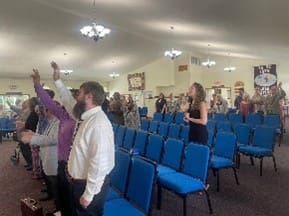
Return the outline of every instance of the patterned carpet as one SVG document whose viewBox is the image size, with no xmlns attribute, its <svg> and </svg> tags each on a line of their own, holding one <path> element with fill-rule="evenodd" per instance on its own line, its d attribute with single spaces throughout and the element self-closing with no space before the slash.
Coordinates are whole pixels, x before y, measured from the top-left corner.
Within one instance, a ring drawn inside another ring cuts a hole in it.
<svg viewBox="0 0 289 216">
<path fill-rule="evenodd" d="M 220 192 L 216 192 L 216 180 L 210 171 L 209 173 L 208 182 L 211 186 L 209 190 L 211 197 L 214 215 L 223 216 L 252 216 L 273 216 L 277 215 L 282 216 L 289 216 L 289 189 L 288 185 L 289 179 L 289 134 L 286 133 L 281 147 L 275 146 L 275 153 L 278 171 L 274 173 L 272 159 L 266 158 L 263 163 L 264 167 L 262 177 L 259 176 L 259 161 L 255 160 L 255 166 L 251 166 L 248 158 L 242 157 L 241 164 L 241 168 L 238 172 L 240 186 L 236 185 L 233 174 L 231 169 L 221 171 L 221 187 Z M 15 165 L 10 161 L 10 157 L 17 143 L 5 140 L 0 145 L 0 184 L 0 199 L 1 201 L 0 216 L 20 216 L 20 199 L 28 196 L 37 199 L 43 195 L 40 191 L 42 187 L 42 180 L 33 180 L 30 173 L 23 168 L 24 163 L 22 157 L 19 165 Z M 152 216 L 171 216 L 182 215 L 182 200 L 171 193 L 163 190 L 162 210 L 156 210 L 156 193 L 154 193 L 152 207 Z M 206 200 L 204 195 L 191 195 L 188 200 L 188 204 L 187 211 L 188 215 L 209 215 Z M 53 207 L 52 202 L 41 202 L 45 212 Z"/>
</svg>

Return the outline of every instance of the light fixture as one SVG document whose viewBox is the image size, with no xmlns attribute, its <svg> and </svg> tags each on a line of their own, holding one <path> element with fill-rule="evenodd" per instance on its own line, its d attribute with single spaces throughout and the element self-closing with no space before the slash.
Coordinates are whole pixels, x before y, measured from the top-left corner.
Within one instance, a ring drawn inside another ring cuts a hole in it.
<svg viewBox="0 0 289 216">
<path fill-rule="evenodd" d="M 173 60 L 182 54 L 182 51 L 177 50 L 173 48 L 171 48 L 171 49 L 164 52 L 164 55 L 167 57 L 169 57 Z M 170 26 L 170 30 L 172 31 L 174 30 L 174 26 Z"/>
<path fill-rule="evenodd" d="M 110 77 L 114 79 L 115 79 L 115 78 L 120 76 L 120 74 L 114 72 L 108 75 L 110 76 Z"/>
<path fill-rule="evenodd" d="M 210 60 L 209 55 L 209 50 L 210 44 L 208 44 L 208 57 L 206 61 L 202 62 L 202 65 L 208 67 L 206 68 L 210 68 L 212 66 L 216 65 L 216 62 L 214 60 Z"/>
<path fill-rule="evenodd" d="M 229 58 L 228 63 L 229 66 L 225 67 L 224 70 L 224 71 L 231 72 L 237 69 L 235 68 L 237 67 L 231 66 L 230 61 L 230 53 L 228 53 L 228 60 Z"/>
<path fill-rule="evenodd" d="M 164 55 L 169 57 L 173 60 L 174 59 L 182 54 L 182 51 L 176 50 L 173 48 L 170 50 L 165 51 Z"/>
<path fill-rule="evenodd" d="M 72 73 L 74 71 L 70 69 L 62 69 L 59 71 L 65 75 L 68 75 Z"/>
<path fill-rule="evenodd" d="M 107 28 L 106 29 L 103 25 L 99 25 L 94 22 L 93 22 L 91 26 L 85 26 L 81 29 L 80 30 L 81 34 L 86 37 L 93 39 L 94 41 L 98 41 L 98 40 L 103 38 L 110 33 L 111 30 Z"/>
</svg>

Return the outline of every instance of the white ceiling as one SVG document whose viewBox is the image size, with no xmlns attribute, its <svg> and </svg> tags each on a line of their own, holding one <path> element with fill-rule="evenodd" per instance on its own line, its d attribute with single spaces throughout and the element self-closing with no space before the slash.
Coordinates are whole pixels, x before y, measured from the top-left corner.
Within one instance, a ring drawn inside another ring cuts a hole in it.
<svg viewBox="0 0 289 216">
<path fill-rule="evenodd" d="M 74 72 L 70 79 L 93 79 L 110 80 L 108 74 L 114 71 L 120 73 L 131 71 L 163 56 L 165 50 L 172 47 L 183 50 L 204 53 L 208 52 L 207 44 L 212 44 L 209 50 L 211 54 L 227 56 L 229 52 L 233 56 L 245 58 L 289 61 L 289 0 L 244 0 L 240 1 L 226 0 L 94 0 L 0 0 L 0 77 L 28 77 L 33 67 L 39 68 L 43 77 L 50 77 L 51 71 L 48 63 L 54 59 L 64 67 L 73 68 Z M 91 24 L 92 20 L 111 29 L 111 34 L 97 43 L 81 36 L 79 29 L 85 25 Z M 174 30 L 170 30 L 170 26 L 174 26 Z"/>
</svg>

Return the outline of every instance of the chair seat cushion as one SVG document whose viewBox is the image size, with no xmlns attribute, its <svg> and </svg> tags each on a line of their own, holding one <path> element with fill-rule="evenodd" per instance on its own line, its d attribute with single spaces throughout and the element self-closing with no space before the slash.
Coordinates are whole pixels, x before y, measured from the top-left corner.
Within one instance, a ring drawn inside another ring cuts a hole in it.
<svg viewBox="0 0 289 216">
<path fill-rule="evenodd" d="M 111 201 L 109 200 L 117 199 L 121 198 L 120 194 L 112 188 L 109 188 L 109 190 L 106 196 L 106 201 Z"/>
<path fill-rule="evenodd" d="M 122 215 L 129 216 L 144 216 L 145 214 L 141 211 L 136 208 L 125 199 L 115 199 L 113 200 L 112 200 L 105 202 L 104 209 L 104 216 L 118 216 Z"/>
<path fill-rule="evenodd" d="M 214 155 L 213 155 L 211 159 L 211 163 L 210 164 L 211 168 L 219 169 L 222 168 L 231 167 L 233 163 L 230 159 Z"/>
<path fill-rule="evenodd" d="M 165 175 L 159 176 L 159 183 L 166 188 L 175 192 L 179 194 L 186 194 L 188 193 L 201 191 L 204 189 L 204 185 L 203 182 L 190 176 L 186 175 L 182 173 L 176 172 L 176 173 Z"/>
<path fill-rule="evenodd" d="M 159 176 L 169 174 L 176 173 L 176 170 L 173 169 L 163 165 L 157 165 L 157 175 Z"/>
<path fill-rule="evenodd" d="M 237 149 L 238 149 L 242 146 L 247 146 L 247 144 L 242 144 L 244 143 L 237 142 Z"/>
<path fill-rule="evenodd" d="M 256 157 L 271 156 L 273 155 L 271 154 L 273 154 L 271 149 L 264 148 L 253 146 L 242 146 L 244 147 L 240 147 L 239 152 L 247 155 L 251 155 Z"/>
</svg>

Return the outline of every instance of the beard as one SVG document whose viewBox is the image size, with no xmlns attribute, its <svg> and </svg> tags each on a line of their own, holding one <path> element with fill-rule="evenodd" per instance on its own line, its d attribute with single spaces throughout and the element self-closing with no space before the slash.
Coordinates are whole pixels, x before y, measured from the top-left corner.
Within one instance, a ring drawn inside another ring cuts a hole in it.
<svg viewBox="0 0 289 216">
<path fill-rule="evenodd" d="M 78 101 L 73 108 L 73 114 L 76 119 L 80 119 L 82 114 L 85 112 L 85 107 L 86 105 L 84 101 Z"/>
</svg>

